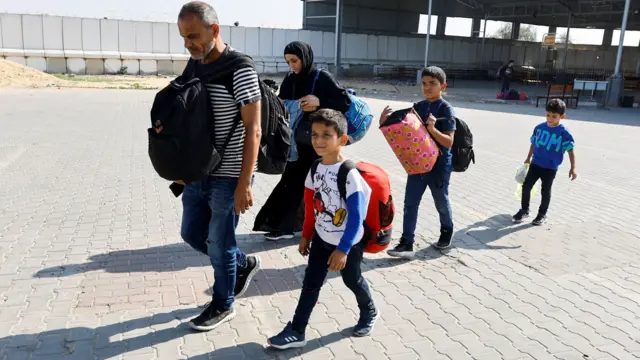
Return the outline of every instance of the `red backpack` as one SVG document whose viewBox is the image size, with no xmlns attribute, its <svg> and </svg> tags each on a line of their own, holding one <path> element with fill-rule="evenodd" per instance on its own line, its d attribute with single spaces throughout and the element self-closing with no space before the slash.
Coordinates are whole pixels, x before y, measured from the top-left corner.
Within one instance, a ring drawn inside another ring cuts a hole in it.
<svg viewBox="0 0 640 360">
<path fill-rule="evenodd" d="M 357 169 L 365 181 L 371 189 L 371 194 L 364 226 L 365 232 L 362 240 L 366 245 L 364 251 L 368 253 L 377 253 L 386 249 L 390 245 L 392 234 L 392 224 L 395 212 L 395 207 L 391 193 L 390 180 L 385 170 L 378 166 L 364 162 L 360 162 L 356 164 L 353 161 L 345 160 L 339 169 L 337 179 L 339 192 L 342 199 L 346 201 L 346 185 L 347 175 L 352 169 Z M 311 172 L 311 179 L 314 179 L 320 159 L 312 165 Z"/>
</svg>

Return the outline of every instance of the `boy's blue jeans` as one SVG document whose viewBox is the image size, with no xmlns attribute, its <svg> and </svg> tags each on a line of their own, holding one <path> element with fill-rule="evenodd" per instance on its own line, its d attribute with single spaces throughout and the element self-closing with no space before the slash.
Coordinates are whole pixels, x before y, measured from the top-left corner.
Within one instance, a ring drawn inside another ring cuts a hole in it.
<svg viewBox="0 0 640 360">
<path fill-rule="evenodd" d="M 441 228 L 453 229 L 452 211 L 451 209 L 448 192 L 451 170 L 438 171 L 434 168 L 431 172 L 424 174 L 409 175 L 407 180 L 405 192 L 403 222 L 403 231 L 402 238 L 409 243 L 414 243 L 415 239 L 415 232 L 417 224 L 418 214 L 420 204 L 427 187 L 429 187 L 437 210 L 439 214 L 441 224 Z"/>
<path fill-rule="evenodd" d="M 234 294 L 236 275 L 236 265 L 246 267 L 246 255 L 237 248 L 235 232 L 239 219 L 235 212 L 234 195 L 238 182 L 237 178 L 210 177 L 203 180 L 186 184 L 182 195 L 183 211 L 181 233 L 182 239 L 196 250 L 208 256 L 214 269 L 213 302 L 216 309 L 227 310 L 231 308 L 234 300 Z"/>
</svg>

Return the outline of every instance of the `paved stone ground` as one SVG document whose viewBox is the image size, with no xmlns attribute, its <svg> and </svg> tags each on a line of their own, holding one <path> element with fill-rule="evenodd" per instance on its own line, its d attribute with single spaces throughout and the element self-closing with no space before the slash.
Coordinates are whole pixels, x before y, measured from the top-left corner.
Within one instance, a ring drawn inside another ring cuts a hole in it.
<svg viewBox="0 0 640 360">
<path fill-rule="evenodd" d="M 207 260 L 181 243 L 179 236 L 180 203 L 154 173 L 147 158 L 145 134 L 153 92 L 136 91 L 56 90 L 2 92 L 0 101 L 0 360 L 53 359 L 364 359 L 634 359 L 640 357 L 640 207 L 639 111 L 585 109 L 571 112 L 567 122 L 577 140 L 579 179 L 572 184 L 567 178 L 568 164 L 563 165 L 556 181 L 548 225 L 538 228 L 511 225 L 509 216 L 518 209 L 513 172 L 525 157 L 532 128 L 542 120 L 543 110 L 526 106 L 457 104 L 458 114 L 471 124 L 476 138 L 478 163 L 465 173 L 453 175 L 451 194 L 456 223 L 455 248 L 443 254 L 428 247 L 439 229 L 431 198 L 424 198 L 419 227 L 419 259 L 409 262 L 392 260 L 384 255 L 368 256 L 363 266 L 383 316 L 371 338 L 355 339 L 347 335 L 357 316 L 355 300 L 339 278 L 331 277 L 312 316 L 306 349 L 281 352 L 263 348 L 267 337 L 279 331 L 291 318 L 300 289 L 305 262 L 291 242 L 266 243 L 249 231 L 257 207 L 242 220 L 242 248 L 262 256 L 264 267 L 246 296 L 237 302 L 238 318 L 207 334 L 190 332 L 185 323 L 208 298 L 213 274 Z M 398 213 L 395 224 L 400 232 L 405 175 L 380 134 L 374 129 L 365 141 L 348 149 L 349 156 L 382 164 L 391 174 Z M 255 190 L 259 206 L 263 203 L 277 178 L 258 177 Z M 380 99 L 370 101 L 377 112 L 386 102 Z"/>
</svg>

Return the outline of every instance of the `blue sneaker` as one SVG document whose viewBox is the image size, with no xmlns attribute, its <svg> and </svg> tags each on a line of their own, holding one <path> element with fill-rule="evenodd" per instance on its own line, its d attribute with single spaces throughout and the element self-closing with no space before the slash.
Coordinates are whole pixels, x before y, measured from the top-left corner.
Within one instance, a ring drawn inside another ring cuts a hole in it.
<svg viewBox="0 0 640 360">
<path fill-rule="evenodd" d="M 277 349 L 282 350 L 293 348 L 299 348 L 304 347 L 307 343 L 305 339 L 305 335 L 301 334 L 296 331 L 292 329 L 292 325 L 290 321 L 283 331 L 277 335 L 268 339 L 268 344 L 272 347 Z"/>
<path fill-rule="evenodd" d="M 378 311 L 376 308 L 374 316 L 361 316 L 361 317 L 357 324 L 354 328 L 353 332 L 353 336 L 358 337 L 364 337 L 370 335 L 374 328 L 376 322 L 380 315 L 379 309 Z"/>
</svg>

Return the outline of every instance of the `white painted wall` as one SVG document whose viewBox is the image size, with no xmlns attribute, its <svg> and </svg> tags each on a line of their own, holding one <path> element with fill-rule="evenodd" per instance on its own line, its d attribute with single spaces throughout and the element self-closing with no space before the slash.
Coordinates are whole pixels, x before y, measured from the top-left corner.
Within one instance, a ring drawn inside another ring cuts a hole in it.
<svg viewBox="0 0 640 360">
<path fill-rule="evenodd" d="M 0 57 L 10 58 L 45 71 L 53 71 L 60 68 L 59 61 L 65 61 L 67 70 L 80 73 L 93 72 L 101 68 L 108 72 L 116 72 L 124 65 L 130 73 L 147 73 L 166 72 L 168 68 L 180 72 L 188 56 L 175 24 L 151 22 L 63 17 L 40 15 L 0 14 Z M 221 26 L 221 37 L 234 47 L 251 55 L 262 72 L 286 72 L 287 67 L 282 54 L 286 44 L 295 40 L 304 41 L 312 45 L 317 63 L 323 65 L 332 64 L 335 38 L 333 33 L 302 30 L 294 30 Z M 540 57 L 540 44 L 528 43 L 513 43 L 503 40 L 487 39 L 485 44 L 484 59 L 480 59 L 481 49 L 481 39 L 447 37 L 449 38 L 432 38 L 429 63 L 469 69 L 478 67 L 481 63 L 504 62 L 512 58 L 518 63 L 536 66 Z M 345 34 L 342 45 L 343 63 L 345 67 L 381 65 L 418 67 L 422 64 L 425 51 L 425 42 L 423 37 L 403 37 L 356 34 Z M 574 46 L 567 56 L 568 68 L 586 68 L 613 69 L 616 47 Z M 631 72 L 635 71 L 639 57 L 639 48 L 625 48 L 623 68 Z M 563 49 L 558 53 L 561 60 Z"/>
</svg>

